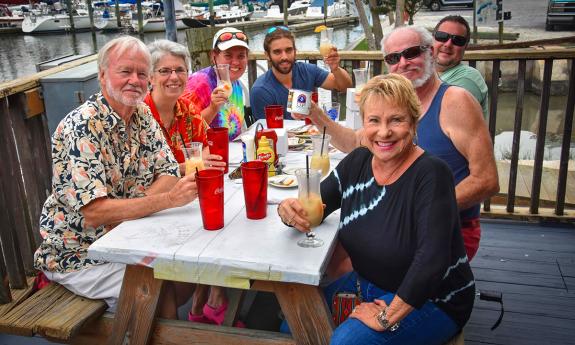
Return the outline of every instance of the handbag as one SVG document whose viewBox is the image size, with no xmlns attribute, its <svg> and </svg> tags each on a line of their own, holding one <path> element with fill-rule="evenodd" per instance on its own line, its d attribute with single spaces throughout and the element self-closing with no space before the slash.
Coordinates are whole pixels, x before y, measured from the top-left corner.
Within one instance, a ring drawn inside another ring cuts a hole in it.
<svg viewBox="0 0 575 345">
<path fill-rule="evenodd" d="M 334 323 L 336 327 L 345 321 L 353 311 L 356 306 L 362 303 L 361 289 L 360 284 L 358 279 L 356 279 L 356 292 L 336 292 L 332 300 L 332 316 Z M 340 285 L 336 291 L 340 289 L 341 287 L 347 280 L 344 280 Z"/>
</svg>

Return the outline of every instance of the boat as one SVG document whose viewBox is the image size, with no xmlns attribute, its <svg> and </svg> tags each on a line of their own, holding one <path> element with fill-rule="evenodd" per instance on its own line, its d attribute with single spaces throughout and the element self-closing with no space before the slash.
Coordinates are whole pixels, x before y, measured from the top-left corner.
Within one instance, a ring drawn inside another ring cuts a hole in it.
<svg viewBox="0 0 575 345">
<path fill-rule="evenodd" d="M 245 21 L 249 21 L 251 17 L 252 13 L 241 7 L 233 6 L 229 9 L 224 6 L 222 6 L 215 11 L 214 24 L 221 24 Z M 210 13 L 206 11 L 206 13 L 192 17 L 183 18 L 184 24 L 191 28 L 210 26 Z"/>
<path fill-rule="evenodd" d="M 65 32 L 71 30 L 70 18 L 68 14 L 56 13 L 58 14 L 42 14 L 38 15 L 33 12 L 24 13 L 24 19 L 22 23 L 22 31 L 25 33 L 39 34 L 44 33 Z M 86 31 L 91 29 L 90 19 L 87 12 L 79 9 L 73 17 L 75 31 Z"/>
<path fill-rule="evenodd" d="M 142 32 L 159 32 L 166 31 L 165 19 L 163 15 L 163 3 L 161 2 L 142 2 L 143 11 L 144 13 Z M 188 28 L 188 27 L 183 20 L 188 17 L 182 5 L 179 1 L 174 1 L 175 11 L 176 29 L 179 30 Z M 132 19 L 132 26 L 135 31 L 138 32 L 138 19 L 133 16 Z"/>
<path fill-rule="evenodd" d="M 132 31 L 132 5 L 129 3 L 118 3 L 120 14 L 120 26 L 118 26 L 118 22 L 115 11 L 115 5 L 113 0 L 106 2 L 94 2 L 93 5 L 96 10 L 100 13 L 94 16 L 94 24 L 97 29 L 104 31 L 115 31 L 126 28 Z"/>
<path fill-rule="evenodd" d="M 280 7 L 277 5 L 271 5 L 268 9 L 265 18 L 283 18 L 283 13 L 281 13 Z"/>
<path fill-rule="evenodd" d="M 22 32 L 22 23 L 24 19 L 24 16 L 14 14 L 6 5 L 0 3 L 0 33 L 15 33 Z"/>
<path fill-rule="evenodd" d="M 328 0 L 328 6 L 327 17 L 331 18 L 334 17 L 341 17 L 345 16 L 349 14 L 348 7 L 345 1 L 340 1 Z M 305 15 L 306 18 L 324 18 L 323 10 L 324 2 L 323 0 L 314 0 L 311 4 L 307 9 Z"/>
<path fill-rule="evenodd" d="M 291 15 L 296 15 L 305 14 L 307 9 L 311 4 L 310 0 L 294 0 L 288 8 L 288 14 Z"/>
</svg>

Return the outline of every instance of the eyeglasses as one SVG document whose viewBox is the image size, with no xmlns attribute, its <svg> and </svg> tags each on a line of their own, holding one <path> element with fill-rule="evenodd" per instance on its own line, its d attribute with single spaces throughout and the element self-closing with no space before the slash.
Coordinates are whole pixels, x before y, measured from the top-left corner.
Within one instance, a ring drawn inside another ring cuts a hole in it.
<svg viewBox="0 0 575 345">
<path fill-rule="evenodd" d="M 165 67 L 167 68 L 161 68 L 156 71 L 162 76 L 167 77 L 165 76 L 169 76 L 173 73 L 171 72 L 175 72 L 178 76 L 187 75 L 188 71 L 186 68 L 180 67 L 174 69 Z"/>
<path fill-rule="evenodd" d="M 385 55 L 384 59 L 388 65 L 394 65 L 400 62 L 401 56 L 408 60 L 413 59 L 421 55 L 421 53 L 427 50 L 429 48 L 426 46 L 414 46 L 404 49 L 403 51 L 399 52 L 392 53 Z"/>
<path fill-rule="evenodd" d="M 275 26 L 273 27 L 272 27 L 267 30 L 267 34 L 270 34 L 274 32 L 279 29 L 282 30 L 290 32 L 288 31 L 290 31 L 288 27 L 284 26 Z"/>
<path fill-rule="evenodd" d="M 220 35 L 216 41 L 216 45 L 220 43 L 228 41 L 234 38 L 243 41 L 247 43 L 248 41 L 248 37 L 242 32 L 225 32 Z"/>
<path fill-rule="evenodd" d="M 434 34 L 434 39 L 440 42 L 446 43 L 450 38 L 452 42 L 452 43 L 457 46 L 461 47 L 466 45 L 467 41 L 466 37 L 458 35 L 454 35 L 441 31 L 436 31 Z"/>
</svg>

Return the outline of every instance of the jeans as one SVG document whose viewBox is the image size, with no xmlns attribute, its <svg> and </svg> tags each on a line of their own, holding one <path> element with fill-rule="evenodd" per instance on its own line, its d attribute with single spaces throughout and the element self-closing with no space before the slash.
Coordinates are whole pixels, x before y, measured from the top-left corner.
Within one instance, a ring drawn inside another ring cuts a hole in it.
<svg viewBox="0 0 575 345">
<path fill-rule="evenodd" d="M 396 344 L 411 344 L 440 345 L 446 342 L 459 332 L 459 328 L 452 319 L 433 303 L 429 301 L 422 308 L 413 310 L 402 320 L 399 328 L 393 332 L 381 332 L 373 330 L 357 319 L 349 318 L 335 330 L 331 339 L 331 345 L 354 345 L 385 344 L 389 345 Z M 351 272 L 328 285 L 323 291 L 330 305 L 334 294 L 338 292 L 356 292 L 357 273 Z M 371 302 L 375 299 L 382 299 L 389 305 L 395 295 L 381 289 L 364 279 L 359 277 L 363 302 Z"/>
</svg>

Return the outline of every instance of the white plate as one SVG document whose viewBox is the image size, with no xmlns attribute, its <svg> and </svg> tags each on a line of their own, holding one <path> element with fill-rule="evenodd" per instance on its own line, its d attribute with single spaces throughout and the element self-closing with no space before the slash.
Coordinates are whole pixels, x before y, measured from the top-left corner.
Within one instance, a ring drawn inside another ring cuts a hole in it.
<svg viewBox="0 0 575 345">
<path fill-rule="evenodd" d="M 296 149 L 302 147 L 306 142 L 306 140 L 302 138 L 296 137 L 290 137 L 292 138 L 288 138 L 288 148 L 291 149 Z"/>
<path fill-rule="evenodd" d="M 281 175 L 278 175 L 271 177 L 268 178 L 268 183 L 273 186 L 275 187 L 282 188 L 291 188 L 296 187 L 298 186 L 297 179 L 294 175 L 290 175 L 285 174 Z"/>
</svg>

